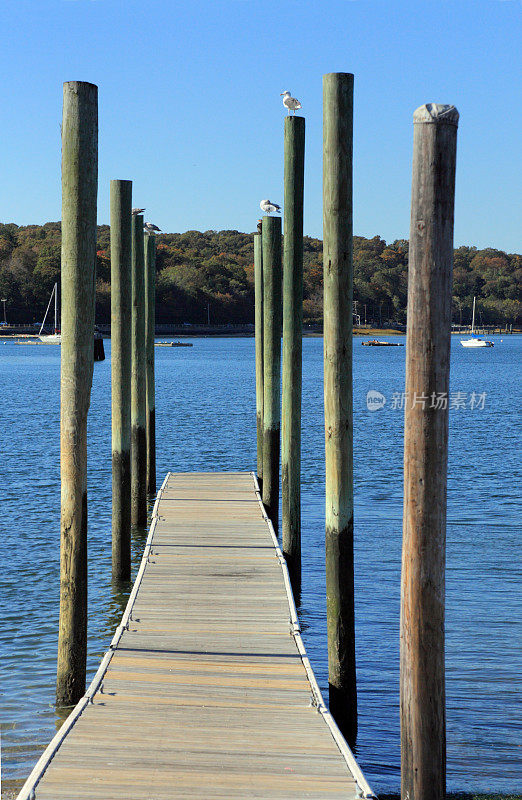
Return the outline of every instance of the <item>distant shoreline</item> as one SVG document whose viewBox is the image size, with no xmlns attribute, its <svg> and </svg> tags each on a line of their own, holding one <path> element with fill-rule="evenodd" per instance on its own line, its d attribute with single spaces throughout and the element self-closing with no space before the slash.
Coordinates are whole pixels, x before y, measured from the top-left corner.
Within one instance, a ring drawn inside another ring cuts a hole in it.
<svg viewBox="0 0 522 800">
<path fill-rule="evenodd" d="M 239 324 L 225 324 L 213 325 L 193 323 L 177 324 L 157 323 L 154 337 L 164 339 L 211 338 L 254 338 L 254 327 L 253 323 Z M 24 325 L 0 326 L 0 339 L 38 339 L 38 333 L 33 324 L 29 323 Z M 378 327 L 362 326 L 353 328 L 353 337 L 403 336 L 406 334 L 406 326 L 396 327 Z M 321 323 L 303 325 L 303 338 L 319 338 L 323 336 L 323 327 Z M 475 333 L 481 335 L 511 335 L 511 331 L 502 330 L 500 326 L 482 326 L 476 329 Z M 104 338 L 110 339 L 110 324 L 98 324 L 95 329 Z M 471 330 L 469 326 L 464 327 L 458 330 L 452 329 L 451 334 L 462 336 L 470 336 Z M 514 334 L 522 332 L 518 327 L 512 330 Z M 50 329 L 43 332 L 50 333 Z"/>
</svg>

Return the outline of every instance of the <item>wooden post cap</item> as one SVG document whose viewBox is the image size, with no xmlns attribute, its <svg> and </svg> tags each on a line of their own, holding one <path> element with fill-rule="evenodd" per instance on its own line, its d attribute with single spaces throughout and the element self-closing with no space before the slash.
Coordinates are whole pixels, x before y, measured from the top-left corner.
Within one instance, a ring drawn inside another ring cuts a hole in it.
<svg viewBox="0 0 522 800">
<path fill-rule="evenodd" d="M 77 93 L 84 92 L 82 93 L 92 92 L 95 98 L 97 96 L 98 90 L 98 85 L 89 82 L 79 81 L 64 81 L 63 84 L 63 89 L 64 93 L 66 90 L 73 93 Z"/>
<path fill-rule="evenodd" d="M 413 123 L 444 123 L 458 126 L 459 117 L 459 113 L 455 106 L 451 105 L 427 103 L 416 109 L 413 115 Z"/>
<path fill-rule="evenodd" d="M 339 72 L 334 72 L 332 73 L 327 73 L 323 75 L 323 79 L 332 78 L 349 78 L 353 79 L 355 74 L 351 73 Z"/>
</svg>

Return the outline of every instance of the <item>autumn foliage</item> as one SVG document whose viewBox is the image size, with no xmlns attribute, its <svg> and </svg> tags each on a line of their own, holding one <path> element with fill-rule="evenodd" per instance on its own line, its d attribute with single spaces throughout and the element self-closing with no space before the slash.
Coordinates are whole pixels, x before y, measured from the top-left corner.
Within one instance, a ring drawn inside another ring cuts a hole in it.
<svg viewBox="0 0 522 800">
<path fill-rule="evenodd" d="M 205 323 L 209 314 L 212 323 L 221 324 L 254 322 L 253 235 L 230 230 L 220 231 L 210 230 L 158 235 L 157 240 L 157 321 L 161 323 Z M 0 225 L 0 296 L 7 299 L 8 320 L 12 322 L 35 322 L 41 320 L 54 283 L 60 276 L 61 223 L 48 223 L 42 226 Z M 470 322 L 473 297 L 477 297 L 477 323 L 522 323 L 520 288 L 522 281 L 522 256 L 491 249 L 478 250 L 474 247 L 462 246 L 454 251 L 453 322 L 465 324 Z M 354 240 L 354 297 L 361 320 L 378 325 L 406 322 L 408 242 L 400 239 L 388 244 L 378 236 L 368 239 L 356 236 Z M 305 236 L 304 245 L 304 322 L 322 322 L 322 241 Z M 96 260 L 97 274 L 97 323 L 110 322 L 110 231 L 108 226 L 99 226 Z"/>
</svg>

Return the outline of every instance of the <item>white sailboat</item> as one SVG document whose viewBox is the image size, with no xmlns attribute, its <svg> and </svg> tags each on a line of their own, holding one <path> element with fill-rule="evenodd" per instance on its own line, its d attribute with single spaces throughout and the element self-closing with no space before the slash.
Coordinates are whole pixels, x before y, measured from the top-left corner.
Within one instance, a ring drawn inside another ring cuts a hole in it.
<svg viewBox="0 0 522 800">
<path fill-rule="evenodd" d="M 38 337 L 42 343 L 46 344 L 61 345 L 61 334 L 58 328 L 57 322 L 58 312 L 58 292 L 57 283 L 55 283 L 53 288 L 42 324 L 39 331 Z M 55 299 L 54 308 L 54 325 L 52 334 L 42 334 L 45 323 L 54 294 L 54 301 Z"/>
<path fill-rule="evenodd" d="M 493 347 L 494 345 L 493 341 L 486 340 L 474 335 L 475 311 L 476 302 L 476 298 L 474 296 L 473 301 L 472 326 L 471 329 L 471 338 L 460 340 L 461 346 L 469 348 L 474 348 Z"/>
</svg>

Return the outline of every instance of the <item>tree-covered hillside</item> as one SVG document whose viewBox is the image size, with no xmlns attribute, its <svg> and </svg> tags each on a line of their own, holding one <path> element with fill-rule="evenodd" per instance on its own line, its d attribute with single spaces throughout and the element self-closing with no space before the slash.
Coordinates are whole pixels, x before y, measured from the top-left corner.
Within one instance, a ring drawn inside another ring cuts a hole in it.
<svg viewBox="0 0 522 800">
<path fill-rule="evenodd" d="M 180 234 L 162 234 L 157 236 L 157 322 L 198 323 L 206 322 L 209 314 L 212 323 L 238 323 L 253 322 L 253 234 L 211 230 L 206 232 L 190 231 Z M 12 224 L 0 224 L 0 297 L 7 299 L 8 322 L 35 322 L 42 319 L 54 283 L 60 276 L 60 223 L 47 223 L 42 226 L 19 226 Z M 453 322 L 466 324 L 470 321 L 473 296 L 477 297 L 477 323 L 522 323 L 522 307 L 520 289 L 522 282 L 522 256 L 491 249 L 478 250 L 474 247 L 463 246 L 455 250 L 453 301 Z M 406 317 L 408 242 L 402 239 L 389 244 L 377 236 L 371 239 L 355 236 L 354 241 L 354 295 L 362 321 L 379 325 L 391 322 L 405 323 Z M 322 241 L 305 236 L 304 245 L 304 322 L 320 322 L 322 318 Z M 98 226 L 96 322 L 110 322 L 110 230 L 108 226 Z"/>
</svg>

